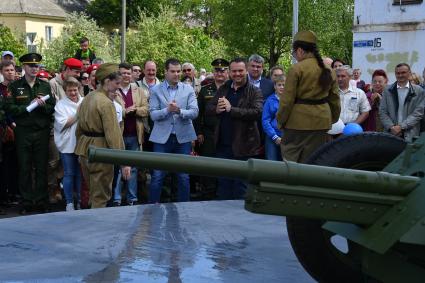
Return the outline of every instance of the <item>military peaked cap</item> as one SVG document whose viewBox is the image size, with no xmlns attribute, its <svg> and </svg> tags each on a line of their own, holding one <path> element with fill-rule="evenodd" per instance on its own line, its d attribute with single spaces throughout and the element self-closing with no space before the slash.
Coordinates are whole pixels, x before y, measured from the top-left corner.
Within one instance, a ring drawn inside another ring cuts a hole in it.
<svg viewBox="0 0 425 283">
<path fill-rule="evenodd" d="M 226 60 L 221 58 L 217 58 L 211 62 L 211 64 L 214 68 L 215 69 L 222 70 L 222 71 L 228 68 L 229 66 L 229 62 Z"/>
<path fill-rule="evenodd" d="M 29 54 L 22 55 L 19 59 L 19 61 L 23 64 L 38 64 L 41 62 L 42 58 L 42 57 L 40 54 L 36 53 L 27 53 Z"/>
</svg>

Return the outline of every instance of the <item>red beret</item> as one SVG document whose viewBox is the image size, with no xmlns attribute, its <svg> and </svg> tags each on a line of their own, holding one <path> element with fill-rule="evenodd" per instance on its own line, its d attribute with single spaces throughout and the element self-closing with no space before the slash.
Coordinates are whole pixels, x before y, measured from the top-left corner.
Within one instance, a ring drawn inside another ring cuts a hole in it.
<svg viewBox="0 0 425 283">
<path fill-rule="evenodd" d="M 43 78 L 50 78 L 51 76 L 48 72 L 44 71 L 39 71 L 36 76 L 40 78 L 40 77 Z"/>
<path fill-rule="evenodd" d="M 95 64 L 91 65 L 91 66 L 87 68 L 86 73 L 88 73 L 90 75 L 93 70 L 97 70 L 99 68 L 100 64 Z"/>
<path fill-rule="evenodd" d="M 83 66 L 82 61 L 79 60 L 74 58 L 69 58 L 64 61 L 64 65 L 72 69 L 81 69 Z"/>
</svg>

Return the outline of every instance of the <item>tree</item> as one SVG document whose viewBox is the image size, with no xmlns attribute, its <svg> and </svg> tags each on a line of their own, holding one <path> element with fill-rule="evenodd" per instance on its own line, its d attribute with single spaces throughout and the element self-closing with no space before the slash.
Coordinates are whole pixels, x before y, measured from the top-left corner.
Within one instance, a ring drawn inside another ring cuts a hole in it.
<svg viewBox="0 0 425 283">
<path fill-rule="evenodd" d="M 186 0 L 181 2 L 178 10 L 181 16 L 189 18 L 193 22 L 200 22 L 204 28 L 206 33 L 214 37 L 220 37 L 224 39 L 232 55 L 248 56 L 254 52 L 264 56 L 270 67 L 282 61 L 289 66 L 291 57 L 292 29 L 292 5 L 293 1 L 289 0 L 278 1 L 274 0 L 243 0 L 235 1 L 213 0 Z M 300 0 L 299 7 L 299 30 L 309 29 L 315 31 L 319 38 L 319 46 L 323 54 L 332 57 L 339 57 L 350 63 L 352 55 L 352 33 L 351 29 L 353 18 L 354 0 L 333 1 L 329 0 Z"/>
<path fill-rule="evenodd" d="M 206 34 L 213 38 L 218 38 L 218 34 L 217 17 L 220 13 L 223 7 L 223 0 L 175 0 L 174 4 L 177 14 L 181 17 L 187 22 L 194 25 L 202 26 Z"/>
<path fill-rule="evenodd" d="M 146 12 L 141 12 L 139 21 L 136 26 L 136 30 L 129 30 L 127 37 L 127 57 L 129 62 L 140 63 L 148 60 L 154 60 L 158 65 L 159 70 L 158 74 L 162 74 L 164 69 L 162 64 L 167 59 L 171 57 L 179 59 L 182 61 L 188 61 L 194 64 L 197 68 L 204 67 L 209 67 L 212 60 L 218 57 L 226 57 L 225 48 L 223 41 L 211 38 L 203 32 L 202 28 L 197 27 L 193 28 L 188 28 L 171 7 L 161 7 L 158 16 L 149 16 Z"/>
<path fill-rule="evenodd" d="M 286 0 L 279 1 L 271 0 L 246 0 L 242 1 L 220 1 L 221 8 L 216 8 L 215 23 L 212 24 L 218 27 L 219 36 L 223 37 L 226 43 L 229 47 L 230 53 L 246 56 L 255 53 L 262 55 L 271 66 L 275 65 L 284 52 L 289 51 L 289 43 L 291 39 L 292 5 L 292 1 Z"/>
<path fill-rule="evenodd" d="M 339 1 L 327 0 L 318 0 L 314 1 L 308 0 L 301 0 L 299 7 L 300 12 L 299 21 L 299 30 L 313 30 L 317 34 L 319 47 L 322 54 L 334 58 L 339 58 L 348 64 L 350 64 L 352 60 L 352 46 L 353 37 L 352 28 L 354 13 L 354 0 L 343 0 Z"/>
<path fill-rule="evenodd" d="M 5 26 L 1 25 L 0 26 L 0 49 L 1 51 L 5 51 L 7 50 L 13 52 L 16 57 L 18 58 L 22 55 L 26 53 L 26 48 L 23 40 L 18 40 L 9 28 Z"/>
<path fill-rule="evenodd" d="M 109 62 L 117 62 L 119 58 L 119 44 L 113 40 L 110 39 L 103 29 L 98 26 L 94 20 L 89 18 L 86 14 L 80 13 L 72 13 L 67 19 L 60 36 L 54 39 L 42 52 L 44 56 L 44 64 L 50 69 L 58 70 L 64 59 L 74 56 L 79 46 L 79 40 L 83 37 L 89 38 L 90 42 L 90 46 L 95 52 L 97 56 Z"/>
<path fill-rule="evenodd" d="M 97 21 L 98 24 L 102 26 L 114 27 L 115 28 L 121 26 L 122 16 L 122 0 L 95 0 L 91 1 L 87 7 L 87 11 L 90 16 Z M 173 1 L 169 0 L 159 0 L 155 1 L 143 0 L 127 0 L 126 4 L 127 26 L 128 26 L 139 21 L 140 11 L 144 12 L 148 15 L 157 15 L 160 11 L 160 6 L 163 5 L 172 4 Z"/>
</svg>

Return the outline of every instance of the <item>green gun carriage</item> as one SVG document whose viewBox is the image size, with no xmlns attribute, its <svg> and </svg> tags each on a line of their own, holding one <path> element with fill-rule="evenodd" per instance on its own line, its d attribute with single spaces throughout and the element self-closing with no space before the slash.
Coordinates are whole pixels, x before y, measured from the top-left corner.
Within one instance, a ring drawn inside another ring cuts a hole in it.
<svg viewBox="0 0 425 283">
<path fill-rule="evenodd" d="M 425 134 L 418 138 L 414 143 L 408 144 L 401 139 L 387 134 L 366 133 L 341 138 L 327 144 L 322 147 L 310 157 L 308 164 L 300 164 L 286 161 L 280 162 L 253 159 L 242 161 L 180 155 L 125 151 L 96 148 L 89 149 L 89 161 L 94 162 L 101 162 L 157 169 L 173 172 L 184 172 L 195 175 L 238 178 L 246 180 L 249 184 L 245 204 L 247 210 L 256 213 L 286 216 L 288 234 L 294 251 L 302 265 L 311 276 L 320 282 L 425 282 L 425 185 L 423 179 L 425 175 Z M 345 249 L 338 248 L 333 242 L 336 237 L 342 238 L 346 245 Z"/>
</svg>

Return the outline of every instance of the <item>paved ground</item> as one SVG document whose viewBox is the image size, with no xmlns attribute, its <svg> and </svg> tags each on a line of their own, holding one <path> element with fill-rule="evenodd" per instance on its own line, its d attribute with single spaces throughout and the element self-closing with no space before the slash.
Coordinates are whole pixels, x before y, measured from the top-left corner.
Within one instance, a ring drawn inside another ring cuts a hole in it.
<svg viewBox="0 0 425 283">
<path fill-rule="evenodd" d="M 0 282 L 197 282 L 237 282 L 314 282 L 303 269 L 295 257 L 289 243 L 283 217 L 254 214 L 243 210 L 243 201 L 173 203 L 152 205 L 144 205 L 52 213 L 5 219 L 0 219 Z"/>
</svg>

